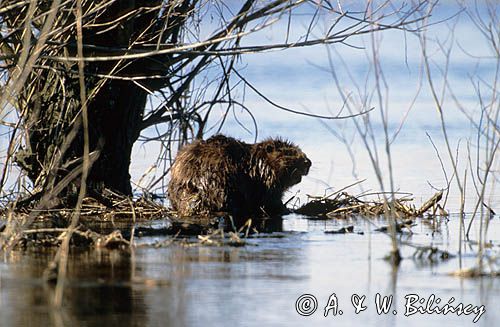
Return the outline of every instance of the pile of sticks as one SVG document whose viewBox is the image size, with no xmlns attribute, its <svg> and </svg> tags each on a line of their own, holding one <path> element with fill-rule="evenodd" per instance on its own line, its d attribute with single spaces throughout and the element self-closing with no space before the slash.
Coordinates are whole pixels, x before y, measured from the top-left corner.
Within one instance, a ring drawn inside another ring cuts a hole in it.
<svg viewBox="0 0 500 327">
<path fill-rule="evenodd" d="M 332 195 L 320 197 L 313 196 L 309 196 L 309 202 L 294 211 L 299 214 L 321 218 L 346 218 L 350 216 L 357 215 L 368 217 L 373 217 L 387 214 L 392 215 L 398 218 L 409 218 L 421 216 L 431 209 L 433 216 L 439 209 L 439 214 L 446 215 L 444 209 L 439 205 L 439 201 L 442 199 L 443 193 L 439 192 L 434 195 L 420 207 L 416 208 L 411 202 L 413 199 L 405 197 L 397 199 L 367 200 L 362 200 L 358 197 L 349 194 L 345 192 L 340 192 Z"/>
</svg>

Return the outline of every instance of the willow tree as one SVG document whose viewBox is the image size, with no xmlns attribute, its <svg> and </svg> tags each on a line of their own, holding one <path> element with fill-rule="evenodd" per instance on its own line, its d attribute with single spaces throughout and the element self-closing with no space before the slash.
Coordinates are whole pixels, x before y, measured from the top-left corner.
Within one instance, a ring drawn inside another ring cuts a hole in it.
<svg viewBox="0 0 500 327">
<path fill-rule="evenodd" d="M 16 117 L 11 129 L 11 140 L 6 165 L 15 161 L 32 181 L 35 195 L 47 191 L 65 196 L 74 195 L 83 178 L 89 191 L 98 194 L 106 187 L 125 194 L 131 194 L 129 169 L 132 147 L 144 129 L 159 124 L 168 125 L 165 140 L 182 142 L 191 137 L 202 137 L 205 125 L 214 105 L 224 103 L 229 107 L 235 104 L 231 91 L 235 84 L 234 79 L 245 81 L 234 62 L 243 54 L 321 44 L 342 43 L 357 35 L 392 29 L 410 30 L 415 22 L 425 17 L 432 6 L 428 1 L 416 1 L 410 4 L 387 1 L 362 1 L 343 7 L 341 1 L 269 0 L 226 1 L 178 0 L 51 0 L 11 0 L 0 2 L 1 96 L 0 105 L 5 116 Z M 247 36 L 267 28 L 281 18 L 287 20 L 282 43 L 241 44 Z M 309 15 L 309 27 L 300 35 L 293 31 L 296 10 Z M 164 99 L 161 104 L 145 110 L 150 94 L 156 94 Z M 195 84 L 206 92 L 193 99 L 192 91 Z M 329 24 L 318 33 L 320 17 Z M 16 144 L 14 135 L 20 135 L 22 140 Z M 211 73 L 204 73 L 210 67 Z"/>
</svg>

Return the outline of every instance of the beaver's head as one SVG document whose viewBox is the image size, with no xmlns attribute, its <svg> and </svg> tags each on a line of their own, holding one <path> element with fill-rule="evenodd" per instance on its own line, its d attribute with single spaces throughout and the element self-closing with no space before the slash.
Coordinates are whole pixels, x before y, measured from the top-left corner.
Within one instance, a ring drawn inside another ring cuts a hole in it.
<svg viewBox="0 0 500 327">
<path fill-rule="evenodd" d="M 255 145 L 256 153 L 259 159 L 263 175 L 262 176 L 268 186 L 273 186 L 285 189 L 300 182 L 303 176 L 307 175 L 311 166 L 311 162 L 298 146 L 288 141 L 280 139 L 269 139 Z"/>
</svg>

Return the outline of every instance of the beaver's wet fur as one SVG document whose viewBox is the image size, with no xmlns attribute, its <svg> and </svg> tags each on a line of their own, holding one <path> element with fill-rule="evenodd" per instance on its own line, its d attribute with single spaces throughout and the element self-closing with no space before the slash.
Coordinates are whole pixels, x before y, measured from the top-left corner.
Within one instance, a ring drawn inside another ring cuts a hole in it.
<svg viewBox="0 0 500 327">
<path fill-rule="evenodd" d="M 171 170 L 171 178 L 168 188 L 168 194 L 172 207 L 181 216 L 209 215 L 216 213 L 226 213 L 235 218 L 247 218 L 280 215 L 287 210 L 282 202 L 282 197 L 285 190 L 301 181 L 302 176 L 307 174 L 312 163 L 297 145 L 279 138 L 269 139 L 259 143 L 250 144 L 222 135 L 216 135 L 205 141 L 199 140 L 185 146 L 180 150 Z"/>
</svg>

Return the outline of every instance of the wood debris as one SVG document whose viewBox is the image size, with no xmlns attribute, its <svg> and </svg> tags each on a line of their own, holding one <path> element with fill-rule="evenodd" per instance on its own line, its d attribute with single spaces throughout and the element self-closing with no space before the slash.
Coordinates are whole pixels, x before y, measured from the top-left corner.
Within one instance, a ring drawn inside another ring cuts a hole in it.
<svg viewBox="0 0 500 327">
<path fill-rule="evenodd" d="M 373 217 L 388 214 L 398 218 L 411 218 L 421 216 L 432 209 L 434 213 L 438 208 L 438 203 L 442 198 L 442 192 L 437 193 L 427 201 L 418 209 L 410 203 L 412 199 L 406 197 L 387 201 L 383 200 L 361 200 L 359 196 L 357 197 L 344 192 L 339 192 L 333 198 L 327 197 L 311 197 L 309 202 L 294 211 L 296 213 L 319 218 L 346 218 L 355 215 L 361 215 L 367 217 Z"/>
</svg>

